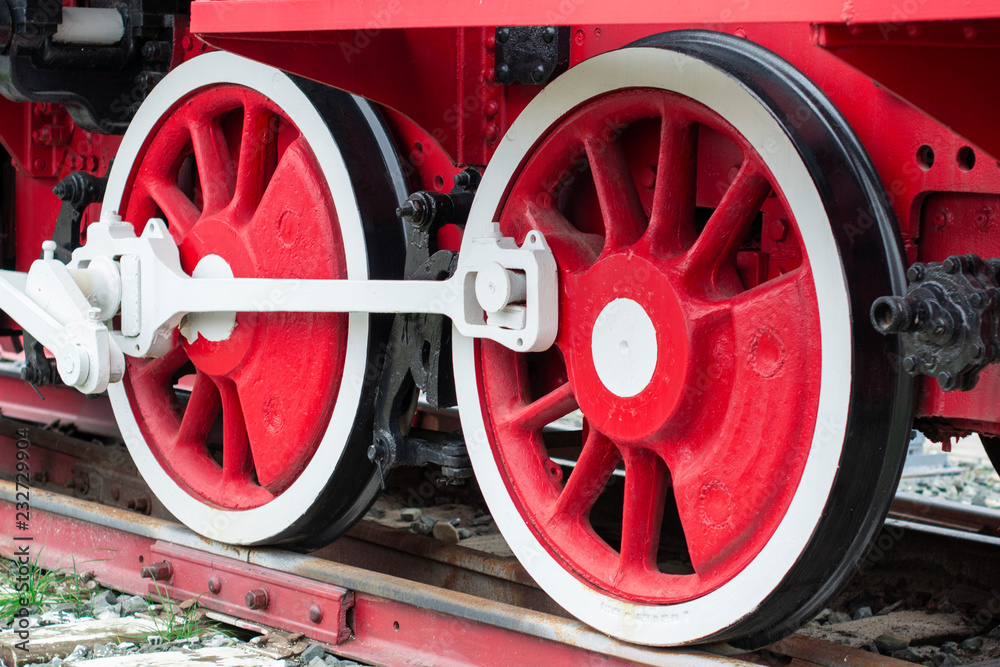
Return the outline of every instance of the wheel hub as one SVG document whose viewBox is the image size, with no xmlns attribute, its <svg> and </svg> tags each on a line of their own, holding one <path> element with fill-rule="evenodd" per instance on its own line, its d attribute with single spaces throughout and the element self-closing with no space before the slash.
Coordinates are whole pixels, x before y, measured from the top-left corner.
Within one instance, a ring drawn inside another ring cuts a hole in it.
<svg viewBox="0 0 1000 667">
<path fill-rule="evenodd" d="M 601 260 L 577 278 L 566 277 L 564 307 L 568 313 L 570 371 L 574 386 L 588 389 L 575 391 L 581 408 L 598 430 L 622 441 L 639 442 L 663 430 L 671 419 L 681 401 L 690 357 L 688 323 L 678 295 L 663 271 L 638 253 L 618 253 Z"/>
<path fill-rule="evenodd" d="M 230 373 L 242 363 L 252 347 L 253 338 L 252 315 L 242 314 L 234 317 L 230 314 L 205 313 L 189 315 L 181 330 L 179 341 L 196 368 L 211 375 L 220 376 Z M 222 274 L 228 270 L 229 276 L 248 277 L 258 275 L 250 250 L 234 226 L 216 216 L 212 219 L 201 221 L 185 239 L 180 248 L 182 267 L 193 275 L 197 272 L 205 273 L 204 277 L 227 277 Z M 208 258 L 218 257 L 224 267 Z M 228 333 L 223 330 L 230 324 Z"/>
<path fill-rule="evenodd" d="M 635 396 L 646 388 L 653 376 L 657 359 L 656 331 L 652 321 L 640 304 L 630 298 L 619 298 L 607 304 L 598 316 L 593 329 L 591 346 L 595 368 L 606 389 L 623 398 Z"/>
</svg>

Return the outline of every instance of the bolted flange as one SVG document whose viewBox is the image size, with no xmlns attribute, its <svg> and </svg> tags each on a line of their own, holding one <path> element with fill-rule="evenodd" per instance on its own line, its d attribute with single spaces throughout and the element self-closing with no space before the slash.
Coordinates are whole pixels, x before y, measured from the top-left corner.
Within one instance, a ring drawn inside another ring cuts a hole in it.
<svg viewBox="0 0 1000 667">
<path fill-rule="evenodd" d="M 943 391 L 970 390 L 977 384 L 979 371 L 1000 358 L 1000 259 L 983 259 L 975 255 L 953 255 L 938 263 L 916 263 L 909 268 L 907 276 L 910 283 L 904 296 L 887 296 L 876 299 L 871 308 L 871 322 L 882 335 L 900 334 L 902 343 L 902 367 L 912 375 L 923 374 L 936 378 Z"/>
</svg>

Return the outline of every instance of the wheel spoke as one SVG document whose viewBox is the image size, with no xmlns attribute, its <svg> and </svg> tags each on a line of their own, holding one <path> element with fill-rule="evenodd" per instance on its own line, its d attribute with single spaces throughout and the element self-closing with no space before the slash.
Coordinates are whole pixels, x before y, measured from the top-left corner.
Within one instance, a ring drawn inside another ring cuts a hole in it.
<svg viewBox="0 0 1000 667">
<path fill-rule="evenodd" d="M 501 426 L 514 428 L 527 432 L 538 431 L 550 423 L 568 414 L 579 407 L 569 383 L 565 383 L 536 400 L 510 412 L 501 422 Z"/>
<path fill-rule="evenodd" d="M 215 122 L 203 123 L 192 120 L 189 125 L 196 165 L 201 186 L 203 201 L 203 212 L 207 215 L 214 214 L 228 205 L 233 196 L 235 186 L 236 174 L 222 128 Z"/>
<path fill-rule="evenodd" d="M 532 229 L 542 232 L 556 259 L 557 264 L 562 271 L 575 272 L 581 271 L 591 266 L 599 257 L 604 241 L 598 234 L 590 234 L 579 231 L 559 211 L 532 201 L 529 199 L 524 201 L 521 215 L 528 229 Z"/>
<path fill-rule="evenodd" d="M 669 480 L 669 474 L 663 460 L 651 450 L 629 447 L 623 453 L 625 464 L 625 493 L 624 498 L 621 555 L 618 576 L 625 577 L 632 573 L 656 571 L 656 558 L 660 540 L 660 532 Z"/>
<path fill-rule="evenodd" d="M 151 178 L 141 182 L 147 192 L 159 208 L 163 212 L 174 239 L 179 241 L 185 237 L 191 230 L 202 214 L 190 199 L 181 190 L 177 184 L 158 178 Z"/>
<path fill-rule="evenodd" d="M 717 324 L 728 321 L 726 336 L 713 340 L 708 332 L 701 336 L 713 348 L 723 351 L 704 365 L 718 370 L 693 401 L 704 411 L 681 442 L 662 443 L 658 446 L 670 468 L 676 501 L 693 567 L 701 577 L 721 576 L 742 566 L 745 555 L 756 552 L 770 536 L 795 490 L 778 471 L 800 470 L 810 447 L 818 401 L 819 366 L 821 362 L 818 323 L 801 318 L 813 299 L 808 263 L 793 271 L 719 303 L 711 321 Z"/>
<path fill-rule="evenodd" d="M 284 213 L 297 209 L 300 200 L 307 200 L 310 189 L 319 186 L 309 180 L 309 175 L 315 172 L 316 167 L 306 141 L 301 137 L 290 144 L 282 155 L 253 215 L 249 227 L 252 233 L 267 233 L 267 229 L 275 229 Z M 277 226 L 277 231 L 283 233 L 281 228 Z M 298 231 L 294 229 L 285 232 Z"/>
<path fill-rule="evenodd" d="M 129 371 L 133 381 L 166 382 L 189 360 L 187 354 L 181 345 L 176 344 L 167 353 L 160 357 L 147 360 L 137 360 L 129 366 Z"/>
<path fill-rule="evenodd" d="M 695 124 L 664 115 L 662 122 L 650 222 L 644 239 L 652 251 L 659 254 L 676 254 L 688 247 L 696 236 L 694 224 L 697 164 L 697 128 Z"/>
<path fill-rule="evenodd" d="M 687 273 L 694 272 L 710 285 L 709 290 L 716 291 L 720 273 L 728 268 L 735 274 L 736 254 L 771 189 L 768 179 L 749 161 L 744 161 L 733 181 L 687 255 L 685 266 Z"/>
<path fill-rule="evenodd" d="M 603 254 L 608 254 L 630 246 L 641 237 L 647 225 L 646 217 L 620 140 L 616 136 L 606 140 L 600 133 L 588 133 L 583 140 L 604 221 L 605 235 Z"/>
<path fill-rule="evenodd" d="M 277 140 L 277 117 L 270 109 L 254 101 L 247 101 L 244 112 L 242 136 L 236 178 L 235 193 L 233 201 L 238 219 L 248 219 L 259 203 L 268 183 L 268 165 L 273 163 L 276 156 Z"/>
<path fill-rule="evenodd" d="M 556 503 L 553 513 L 553 519 L 560 521 L 581 521 L 589 515 L 591 509 L 613 473 L 621 458 L 619 451 L 611 441 L 595 429 L 590 429 L 578 459 Z"/>
<path fill-rule="evenodd" d="M 198 372 L 177 433 L 177 447 L 187 449 L 202 448 L 209 435 L 222 408 L 219 392 L 214 382 L 204 373 Z"/>
<path fill-rule="evenodd" d="M 249 439 L 240 398 L 234 383 L 227 378 L 217 378 L 216 382 L 221 398 L 223 417 L 223 449 L 222 453 L 223 483 L 242 486 L 249 483 L 253 468 Z"/>
<path fill-rule="evenodd" d="M 811 274 L 808 265 L 804 264 L 792 271 L 747 290 L 730 299 L 723 301 L 720 305 L 731 310 L 738 337 L 741 332 L 747 333 L 764 326 L 774 329 L 793 331 L 798 327 L 815 326 L 816 322 L 803 322 L 801 317 L 814 297 L 811 282 Z"/>
</svg>

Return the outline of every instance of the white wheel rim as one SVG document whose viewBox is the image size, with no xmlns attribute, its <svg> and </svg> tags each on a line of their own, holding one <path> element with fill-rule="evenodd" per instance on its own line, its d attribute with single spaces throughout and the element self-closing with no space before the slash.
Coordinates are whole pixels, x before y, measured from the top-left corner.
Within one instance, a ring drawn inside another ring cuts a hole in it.
<svg viewBox="0 0 1000 667">
<path fill-rule="evenodd" d="M 234 544 L 252 544 L 269 541 L 282 533 L 314 505 L 341 460 L 359 406 L 368 354 L 369 317 L 363 313 L 350 313 L 343 376 L 329 424 L 309 464 L 287 490 L 262 506 L 238 512 L 212 507 L 185 491 L 160 465 L 143 436 L 122 383 L 110 384 L 108 391 L 119 427 L 139 472 L 165 507 L 192 529 L 209 538 Z M 235 84 L 257 91 L 276 103 L 307 139 L 329 187 L 339 221 L 349 279 L 368 279 L 368 257 L 359 208 L 342 154 L 318 112 L 292 79 L 277 69 L 225 52 L 212 52 L 182 64 L 159 83 L 140 108 L 123 139 L 106 189 L 105 206 L 122 201 L 132 166 L 144 148 L 146 138 L 160 120 L 179 100 L 198 89 L 217 84 Z M 392 148 L 379 125 L 372 126 L 383 152 Z M 365 101 L 357 100 L 370 123 L 378 120 Z M 394 152 L 382 154 L 387 165 L 395 165 Z M 401 172 L 392 174 L 396 187 L 402 187 Z M 398 199 L 406 198 L 405 191 L 395 193 Z"/>
<path fill-rule="evenodd" d="M 816 429 L 801 480 L 787 512 L 766 545 L 746 567 L 723 586 L 695 600 L 671 605 L 638 604 L 610 597 L 580 580 L 559 563 L 526 525 L 503 480 L 485 430 L 482 389 L 478 381 L 474 341 L 454 332 L 454 365 L 462 424 L 477 479 L 493 516 L 515 555 L 544 590 L 571 613 L 599 630 L 631 642 L 653 645 L 676 645 L 700 641 L 748 617 L 777 586 L 802 554 L 821 518 L 834 481 L 844 441 L 850 396 L 852 351 L 848 294 L 839 254 L 825 209 L 808 171 L 787 135 L 749 90 L 733 77 L 691 56 L 655 48 L 630 48 L 599 55 L 569 70 L 544 89 L 518 117 L 507 132 L 484 175 L 466 227 L 466 242 L 486 232 L 518 167 L 545 131 L 578 105 L 612 90 L 647 87 L 671 91 L 690 97 L 716 112 L 749 140 L 774 176 L 798 225 L 813 273 L 820 320 L 822 363 Z"/>
</svg>

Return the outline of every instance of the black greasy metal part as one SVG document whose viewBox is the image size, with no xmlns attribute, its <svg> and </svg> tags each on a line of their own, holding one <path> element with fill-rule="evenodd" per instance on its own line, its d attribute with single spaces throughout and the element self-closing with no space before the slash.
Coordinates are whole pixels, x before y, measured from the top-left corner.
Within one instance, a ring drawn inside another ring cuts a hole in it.
<svg viewBox="0 0 1000 667">
<path fill-rule="evenodd" d="M 421 466 L 431 463 L 439 465 L 443 476 L 453 484 L 461 484 L 473 474 L 465 443 L 460 434 L 441 434 L 428 431 L 403 431 L 414 405 L 418 388 L 423 390 L 428 403 L 437 408 L 451 407 L 457 404 L 451 362 L 451 323 L 441 314 L 398 314 L 395 320 L 386 354 L 387 358 L 375 402 L 376 415 L 374 435 L 368 451 L 369 459 L 376 463 L 382 476 L 399 466 Z M 450 251 L 438 251 L 407 279 L 444 280 L 453 274 L 457 266 L 458 254 Z M 424 230 L 411 235 L 411 247 L 420 255 L 427 242 L 416 241 L 413 237 L 428 232 Z"/>
<path fill-rule="evenodd" d="M 124 2 L 96 0 L 87 6 L 97 8 L 115 8 L 122 14 L 125 31 L 120 43 L 112 45 L 60 44 L 52 39 L 62 20 L 62 3 L 49 0 L 0 0 L 0 44 L 5 33 L 8 40 L 0 46 L 0 94 L 14 101 L 63 104 L 76 124 L 89 131 L 110 134 L 123 134 L 140 103 L 169 67 L 170 57 L 164 57 L 163 45 L 173 50 L 175 18 L 186 24 L 190 0 L 128 0 Z M 151 42 L 160 46 L 147 57 L 143 57 L 144 45 Z"/>
<path fill-rule="evenodd" d="M 37 387 L 52 385 L 60 381 L 54 362 L 45 355 L 43 346 L 27 332 L 23 332 L 24 364 L 20 371 L 21 379 Z"/>
<path fill-rule="evenodd" d="M 661 48 L 679 52 L 706 62 L 741 82 L 765 107 L 788 136 L 816 184 L 831 225 L 846 280 L 852 339 L 852 357 L 838 362 L 850 365 L 851 385 L 846 430 L 837 471 L 824 512 L 803 552 L 773 592 L 744 620 L 706 640 L 727 641 L 742 648 L 765 646 L 795 631 L 826 606 L 862 561 L 886 516 L 904 462 L 913 409 L 913 379 L 893 360 L 899 358 L 900 344 L 896 337 L 882 337 L 869 324 L 868 312 L 875 299 L 886 294 L 903 295 L 906 287 L 905 260 L 902 241 L 882 184 L 865 149 L 835 106 L 804 74 L 772 52 L 748 40 L 709 31 L 693 30 L 659 34 L 638 41 L 629 46 Z"/>
<path fill-rule="evenodd" d="M 419 271 L 428 276 L 428 262 L 432 254 L 437 248 L 436 241 L 438 232 L 443 225 L 454 224 L 462 226 L 466 224 L 476 189 L 481 180 L 481 173 L 475 167 L 469 167 L 454 177 L 455 187 L 447 194 L 430 191 L 419 191 L 412 194 L 396 210 L 396 216 L 408 223 L 407 248 L 404 275 L 413 276 Z"/>
<path fill-rule="evenodd" d="M 451 355 L 451 323 L 444 315 L 403 313 L 395 316 L 385 355 L 385 362 L 375 402 L 375 428 L 367 456 L 377 466 L 382 486 L 386 473 L 399 466 L 421 466 L 431 463 L 439 465 L 443 476 L 455 485 L 472 476 L 471 462 L 460 434 L 408 433 L 403 430 L 415 404 L 418 390 L 423 390 L 428 403 L 437 408 L 451 407 L 457 404 Z M 408 280 L 443 281 L 453 275 L 457 267 L 458 253 L 442 250 L 433 253 L 437 233 L 444 224 L 465 224 L 480 174 L 476 169 L 469 169 L 456 176 L 456 187 L 448 194 L 424 191 L 412 194 L 395 213 L 409 223 L 405 271 Z"/>
<path fill-rule="evenodd" d="M 13 27 L 13 21 L 9 5 L 5 2 L 0 2 L 0 55 L 5 52 L 10 41 Z M 61 3 L 59 6 L 61 11 Z"/>
<path fill-rule="evenodd" d="M 496 28 L 495 67 L 495 82 L 506 85 L 517 83 L 532 85 L 541 85 L 547 83 L 567 69 L 569 64 L 570 31 L 569 27 L 541 26 L 511 26 Z"/>
<path fill-rule="evenodd" d="M 63 203 L 56 221 L 52 239 L 56 244 L 55 258 L 65 263 L 70 261 L 72 251 L 80 246 L 81 225 L 84 212 L 89 205 L 102 201 L 107 183 L 107 175 L 99 177 L 84 171 L 74 171 L 54 186 L 52 191 Z"/>
<path fill-rule="evenodd" d="M 467 221 L 474 193 L 455 187 L 451 193 L 443 193 L 432 191 L 419 191 L 410 195 L 397 210 L 397 216 L 405 220 L 411 225 L 422 228 L 437 228 L 448 223 L 464 225 Z"/>
<path fill-rule="evenodd" d="M 906 273 L 910 282 L 905 296 L 884 296 L 874 301 L 871 311 L 871 320 L 876 330 L 885 335 L 898 334 L 902 342 L 903 352 L 902 367 L 912 375 L 924 374 L 936 378 L 943 391 L 970 390 L 976 385 L 981 370 L 1000 359 L 1000 277 L 1000 259 L 983 259 L 975 255 L 952 255 L 940 263 L 914 263 Z"/>
</svg>

